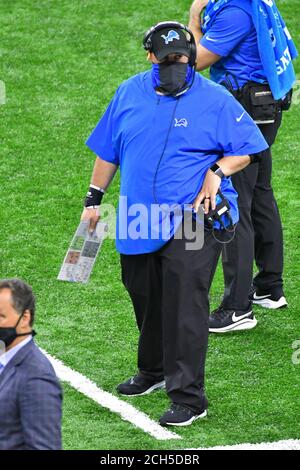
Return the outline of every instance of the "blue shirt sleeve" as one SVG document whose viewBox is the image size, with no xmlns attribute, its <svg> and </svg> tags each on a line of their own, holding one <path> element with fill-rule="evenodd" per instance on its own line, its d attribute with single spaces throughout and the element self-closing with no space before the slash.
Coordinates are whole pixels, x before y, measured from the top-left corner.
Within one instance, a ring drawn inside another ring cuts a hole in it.
<svg viewBox="0 0 300 470">
<path fill-rule="evenodd" d="M 253 25 L 251 18 L 245 11 L 237 7 L 232 7 L 228 6 L 221 11 L 217 16 L 209 31 L 204 35 L 200 42 L 201 45 L 214 53 L 223 57 L 228 56 L 235 47 L 249 34 L 252 29 Z"/>
<path fill-rule="evenodd" d="M 258 127 L 249 115 L 233 96 L 228 96 L 220 115 L 217 128 L 217 136 L 218 144 L 224 156 L 242 156 L 261 152 L 267 149 L 268 145 Z"/>
<path fill-rule="evenodd" d="M 116 112 L 118 104 L 118 91 L 111 101 L 107 109 L 95 128 L 87 140 L 86 145 L 99 157 L 103 160 L 116 165 L 119 165 L 119 154 L 117 142 L 116 137 Z"/>
</svg>

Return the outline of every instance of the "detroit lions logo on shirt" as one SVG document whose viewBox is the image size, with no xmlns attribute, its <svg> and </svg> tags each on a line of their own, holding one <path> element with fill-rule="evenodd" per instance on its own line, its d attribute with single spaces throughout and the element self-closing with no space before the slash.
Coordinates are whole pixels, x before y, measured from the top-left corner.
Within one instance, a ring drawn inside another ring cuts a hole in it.
<svg viewBox="0 0 300 470">
<path fill-rule="evenodd" d="M 188 127 L 188 123 L 187 119 L 183 118 L 179 119 L 175 118 L 175 127 L 186 127 L 184 128 Z"/>
<path fill-rule="evenodd" d="M 167 45 L 171 42 L 173 42 L 176 38 L 176 40 L 180 40 L 180 36 L 179 35 L 176 31 L 173 30 L 169 31 L 167 36 L 165 35 L 160 36 L 165 40 L 165 44 Z"/>
</svg>

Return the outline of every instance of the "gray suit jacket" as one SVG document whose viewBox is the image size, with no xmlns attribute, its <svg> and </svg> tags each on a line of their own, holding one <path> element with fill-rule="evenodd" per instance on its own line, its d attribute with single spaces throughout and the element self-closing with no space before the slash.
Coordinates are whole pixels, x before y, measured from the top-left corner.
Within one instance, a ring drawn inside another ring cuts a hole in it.
<svg viewBox="0 0 300 470">
<path fill-rule="evenodd" d="M 50 362 L 42 353 L 32 340 L 17 353 L 4 369 L 0 377 L 0 450 L 61 450 L 61 427 L 62 405 L 62 394 L 61 387 Z"/>
</svg>

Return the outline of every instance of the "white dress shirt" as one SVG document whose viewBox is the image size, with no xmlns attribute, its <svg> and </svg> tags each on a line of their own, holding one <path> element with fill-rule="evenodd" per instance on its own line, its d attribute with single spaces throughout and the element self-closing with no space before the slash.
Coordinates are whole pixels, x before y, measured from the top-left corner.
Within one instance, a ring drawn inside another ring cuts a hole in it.
<svg viewBox="0 0 300 470">
<path fill-rule="evenodd" d="M 0 356 L 0 376 L 6 366 L 21 349 L 32 340 L 32 335 L 31 335 L 27 338 L 26 338 L 14 347 L 6 352 Z"/>
</svg>

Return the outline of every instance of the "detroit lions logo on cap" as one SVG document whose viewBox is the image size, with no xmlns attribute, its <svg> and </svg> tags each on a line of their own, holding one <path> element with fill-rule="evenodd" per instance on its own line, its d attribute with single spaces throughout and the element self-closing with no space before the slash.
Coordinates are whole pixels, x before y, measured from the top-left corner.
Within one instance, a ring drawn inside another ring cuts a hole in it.
<svg viewBox="0 0 300 470">
<path fill-rule="evenodd" d="M 172 30 L 170 31 L 169 31 L 167 36 L 165 35 L 160 36 L 165 40 L 165 44 L 167 45 L 171 42 L 173 42 L 176 38 L 176 40 L 180 40 L 180 37 L 177 31 Z"/>
</svg>

